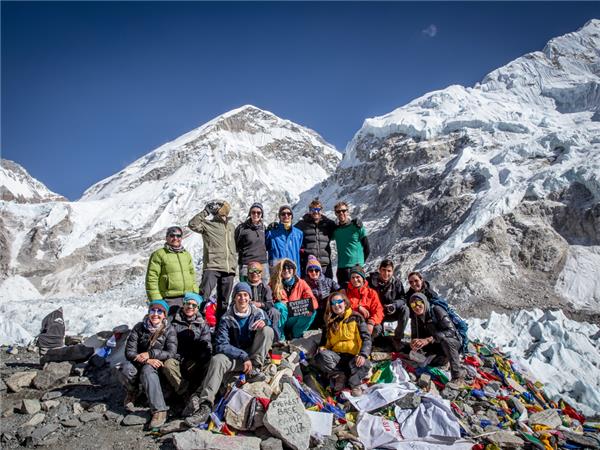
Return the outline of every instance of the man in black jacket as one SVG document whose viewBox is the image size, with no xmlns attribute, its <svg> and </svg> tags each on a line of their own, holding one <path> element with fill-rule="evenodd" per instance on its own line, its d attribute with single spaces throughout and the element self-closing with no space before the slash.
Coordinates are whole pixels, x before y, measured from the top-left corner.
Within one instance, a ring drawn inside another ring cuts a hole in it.
<svg viewBox="0 0 600 450">
<path fill-rule="evenodd" d="M 380 264 L 377 272 L 370 273 L 368 280 L 369 286 L 377 292 L 381 303 L 384 309 L 384 316 L 383 323 L 396 321 L 395 337 L 402 338 L 409 319 L 409 310 L 405 298 L 405 292 L 401 280 L 393 276 L 394 264 L 390 259 L 383 259 Z M 383 334 L 383 326 L 377 326 L 373 335 Z"/>
</svg>

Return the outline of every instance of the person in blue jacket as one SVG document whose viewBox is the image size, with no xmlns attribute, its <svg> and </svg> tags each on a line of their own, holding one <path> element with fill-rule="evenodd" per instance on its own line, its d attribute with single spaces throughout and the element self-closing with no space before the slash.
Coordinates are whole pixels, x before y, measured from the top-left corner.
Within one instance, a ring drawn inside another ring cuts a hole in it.
<svg viewBox="0 0 600 450">
<path fill-rule="evenodd" d="M 271 348 L 274 337 L 274 332 L 264 310 L 251 304 L 251 287 L 245 282 L 240 282 L 233 289 L 233 301 L 219 323 L 215 337 L 215 355 L 211 358 L 206 377 L 197 393 L 192 395 L 183 412 L 186 425 L 193 427 L 205 422 L 210 415 L 216 396 L 225 376 L 230 373 L 245 373 L 248 382 L 264 380 L 264 376 L 259 370 L 267 361 L 268 352 Z"/>
<path fill-rule="evenodd" d="M 291 207 L 287 205 L 284 205 L 279 208 L 278 217 L 279 215 L 279 223 L 272 223 L 268 228 L 265 236 L 268 254 L 269 266 L 272 268 L 280 259 L 287 258 L 293 261 L 298 269 L 300 269 L 300 250 L 303 240 L 303 232 L 298 228 L 292 225 L 293 213 Z"/>
</svg>

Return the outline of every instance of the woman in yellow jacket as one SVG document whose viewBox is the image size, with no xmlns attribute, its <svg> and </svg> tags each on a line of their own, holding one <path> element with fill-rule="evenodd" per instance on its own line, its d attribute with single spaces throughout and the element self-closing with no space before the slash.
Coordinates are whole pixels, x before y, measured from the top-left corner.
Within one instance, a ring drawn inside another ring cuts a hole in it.
<svg viewBox="0 0 600 450">
<path fill-rule="evenodd" d="M 348 297 L 342 291 L 331 294 L 326 305 L 325 318 L 325 325 L 323 331 L 319 350 L 313 361 L 315 366 L 321 371 L 328 376 L 335 392 L 340 392 L 348 384 L 352 391 L 352 395 L 356 396 L 362 393 L 361 385 L 362 381 L 367 375 L 371 367 L 371 363 L 368 359 L 371 352 L 371 336 L 363 317 L 352 310 Z"/>
</svg>

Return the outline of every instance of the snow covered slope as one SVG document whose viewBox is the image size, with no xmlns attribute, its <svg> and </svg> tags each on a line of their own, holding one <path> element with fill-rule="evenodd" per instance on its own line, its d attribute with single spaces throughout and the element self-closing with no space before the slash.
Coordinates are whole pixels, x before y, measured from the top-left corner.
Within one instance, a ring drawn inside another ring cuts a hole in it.
<svg viewBox="0 0 600 450">
<path fill-rule="evenodd" d="M 0 200 L 11 201 L 19 203 L 37 203 L 53 201 L 67 201 L 64 197 L 49 190 L 45 185 L 34 178 L 20 165 L 12 161 L 4 159 L 0 159 Z"/>
<path fill-rule="evenodd" d="M 342 156 L 315 132 L 252 106 L 245 106 L 229 112 L 147 154 L 118 173 L 90 187 L 79 201 L 22 205 L 13 201 L 0 203 L 3 221 L 0 230 L 8 251 L 2 256 L 5 278 L 17 275 L 27 278 L 42 295 L 65 296 L 102 291 L 137 279 L 140 297 L 144 296 L 143 284 L 138 280 L 145 272 L 146 264 L 151 251 L 163 244 L 165 227 L 175 224 L 186 225 L 191 217 L 202 209 L 207 201 L 221 197 L 231 202 L 233 219 L 236 223 L 245 218 L 251 204 L 256 201 L 263 201 L 268 221 L 272 218 L 270 208 L 297 201 L 301 192 L 310 188 L 332 173 Z M 201 254 L 201 237 L 192 232 L 184 240 L 184 244 L 197 259 Z"/>
<path fill-rule="evenodd" d="M 551 40 L 542 51 L 528 54 L 490 73 L 474 87 L 453 86 L 427 94 L 383 116 L 366 120 L 351 142 L 336 173 L 318 187 L 303 195 L 303 203 L 316 194 L 328 200 L 328 206 L 341 197 L 347 199 L 366 223 L 371 234 L 375 259 L 390 256 L 400 263 L 404 278 L 408 270 L 421 269 L 465 312 L 484 315 L 491 310 L 553 306 L 596 313 L 600 310 L 598 255 L 600 250 L 600 51 L 600 20 L 592 20 L 578 31 Z"/>
</svg>

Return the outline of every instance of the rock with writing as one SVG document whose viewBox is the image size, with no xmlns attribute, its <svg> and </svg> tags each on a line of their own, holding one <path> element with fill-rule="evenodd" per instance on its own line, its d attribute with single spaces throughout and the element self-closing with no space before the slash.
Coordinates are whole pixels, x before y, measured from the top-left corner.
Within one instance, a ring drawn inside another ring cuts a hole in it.
<svg viewBox="0 0 600 450">
<path fill-rule="evenodd" d="M 275 436 L 281 439 L 286 445 L 295 450 L 305 450 L 309 448 L 311 425 L 310 419 L 306 413 L 303 405 L 294 389 L 288 384 L 284 384 L 281 394 L 275 400 L 271 402 L 263 420 L 265 427 Z"/>
</svg>

